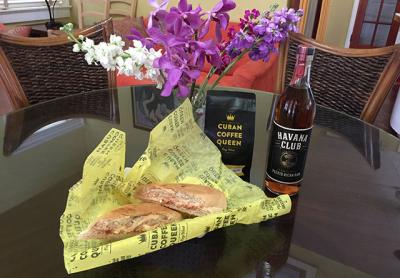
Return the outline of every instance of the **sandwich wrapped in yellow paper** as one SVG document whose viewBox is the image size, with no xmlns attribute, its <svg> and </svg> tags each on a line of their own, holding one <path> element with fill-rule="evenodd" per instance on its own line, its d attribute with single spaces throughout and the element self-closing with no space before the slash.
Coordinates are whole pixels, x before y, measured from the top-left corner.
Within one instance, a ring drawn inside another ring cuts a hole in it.
<svg viewBox="0 0 400 278">
<path fill-rule="evenodd" d="M 190 102 L 186 101 L 168 116 L 151 131 L 148 147 L 129 172 L 125 175 L 125 133 L 113 128 L 84 162 L 82 179 L 70 189 L 65 210 L 60 220 L 60 235 L 64 244 L 64 262 L 68 273 L 78 272 L 132 258 L 164 248 L 205 234 L 210 231 L 239 223 L 244 224 L 258 223 L 288 213 L 291 207 L 290 198 L 286 195 L 268 199 L 260 188 L 243 181 L 222 163 L 220 152 L 195 123 Z M 180 183 L 203 184 L 220 190 L 226 195 L 228 207 L 225 211 L 187 219 L 124 239 L 111 242 L 102 240 L 79 240 L 78 235 L 100 216 L 122 205 L 139 203 L 135 198 L 135 192 L 140 185 L 159 182 L 168 183 Z"/>
</svg>

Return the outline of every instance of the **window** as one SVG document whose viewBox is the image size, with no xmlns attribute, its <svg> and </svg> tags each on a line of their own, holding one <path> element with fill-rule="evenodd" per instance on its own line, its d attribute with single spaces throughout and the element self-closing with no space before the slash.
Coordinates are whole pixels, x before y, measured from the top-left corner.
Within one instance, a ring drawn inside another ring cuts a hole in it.
<svg viewBox="0 0 400 278">
<path fill-rule="evenodd" d="M 25 22 L 39 20 L 49 20 L 49 15 L 45 0 L 0 0 L 0 23 L 10 23 Z M 55 6 L 55 18 L 70 17 L 70 9 L 69 0 L 58 0 Z"/>
<path fill-rule="evenodd" d="M 15 9 L 29 7 L 36 7 L 45 6 L 45 1 L 39 0 L 2 0 L 2 7 L 5 9 Z"/>
</svg>

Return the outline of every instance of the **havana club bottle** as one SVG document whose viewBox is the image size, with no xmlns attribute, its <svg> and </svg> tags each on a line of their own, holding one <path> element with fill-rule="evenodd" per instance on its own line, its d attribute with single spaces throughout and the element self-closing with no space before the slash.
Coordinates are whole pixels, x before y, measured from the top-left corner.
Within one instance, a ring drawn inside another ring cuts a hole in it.
<svg viewBox="0 0 400 278">
<path fill-rule="evenodd" d="M 316 107 L 315 102 L 310 85 L 310 75 L 311 65 L 314 54 L 314 48 L 302 45 L 299 45 L 297 51 L 297 59 L 293 75 L 290 84 L 280 96 L 276 105 L 273 120 L 270 147 L 266 175 L 265 185 L 268 190 L 276 194 L 285 194 L 294 195 L 298 193 L 301 181 L 302 181 L 306 158 L 312 130 Z"/>
</svg>

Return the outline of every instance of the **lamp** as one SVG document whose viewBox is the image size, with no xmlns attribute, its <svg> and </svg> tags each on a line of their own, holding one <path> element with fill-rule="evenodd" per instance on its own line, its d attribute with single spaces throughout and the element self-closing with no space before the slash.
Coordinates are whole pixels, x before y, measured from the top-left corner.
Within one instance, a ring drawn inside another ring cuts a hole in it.
<svg viewBox="0 0 400 278">
<path fill-rule="evenodd" d="M 56 4 L 58 0 L 45 0 L 49 12 L 50 20 L 50 21 L 45 24 L 47 29 L 51 29 L 56 30 L 63 26 L 62 25 L 62 24 L 55 21 L 55 16 L 54 9 Z"/>
</svg>

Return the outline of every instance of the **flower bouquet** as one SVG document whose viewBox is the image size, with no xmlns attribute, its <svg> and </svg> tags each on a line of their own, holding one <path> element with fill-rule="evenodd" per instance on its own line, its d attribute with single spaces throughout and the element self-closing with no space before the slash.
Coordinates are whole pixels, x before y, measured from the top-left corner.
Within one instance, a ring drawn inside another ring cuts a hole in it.
<svg viewBox="0 0 400 278">
<path fill-rule="evenodd" d="M 149 14 L 147 30 L 148 36 L 144 37 L 134 28 L 128 38 L 133 40 L 133 47 L 123 50 L 124 42 L 120 36 L 111 35 L 109 43 L 102 42 L 96 45 L 91 39 L 81 36 L 77 38 L 72 34 L 73 25 L 69 23 L 61 28 L 76 43 L 73 48 L 74 52 L 86 51 L 85 58 L 89 64 L 99 64 L 108 70 L 118 70 L 118 74 L 132 76 L 140 80 L 145 78 L 153 80 L 161 90 L 161 96 L 168 96 L 173 93 L 180 97 L 189 97 L 195 110 L 204 104 L 206 91 L 214 88 L 225 74 L 245 55 L 249 55 L 250 59 L 267 61 L 272 53 L 278 53 L 278 44 L 286 39 L 290 31 L 297 31 L 296 24 L 303 14 L 303 10 L 298 10 L 283 8 L 277 11 L 277 5 L 273 5 L 269 10 L 262 12 L 255 9 L 245 11 L 244 17 L 240 19 L 240 30 L 236 31 L 232 28 L 227 30 L 228 40 L 222 40 L 222 31 L 227 29 L 230 18 L 228 12 L 237 7 L 233 0 L 220 0 L 211 11 L 203 11 L 200 6 L 194 9 L 186 0 L 180 0 L 177 7 L 172 7 L 167 11 L 168 0 L 163 1 L 160 5 L 156 0 L 148 0 L 155 9 Z M 212 65 L 203 83 L 197 88 L 196 81 L 207 60 Z M 215 39 L 206 39 L 212 21 L 215 21 Z M 210 82 L 212 75 L 218 75 L 214 82 Z"/>
</svg>

